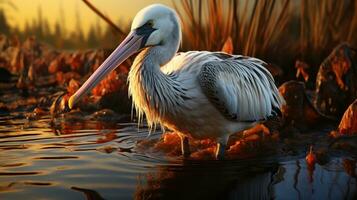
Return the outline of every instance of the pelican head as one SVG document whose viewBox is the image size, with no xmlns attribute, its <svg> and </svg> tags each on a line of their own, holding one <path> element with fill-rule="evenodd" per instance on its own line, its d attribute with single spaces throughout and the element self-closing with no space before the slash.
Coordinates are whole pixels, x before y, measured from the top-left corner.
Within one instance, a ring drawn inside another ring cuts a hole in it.
<svg viewBox="0 0 357 200">
<path fill-rule="evenodd" d="M 181 32 L 176 12 L 172 9 L 166 6 L 158 4 L 154 4 L 144 8 L 138 12 L 133 21 L 132 24 L 130 33 L 112 53 L 90 77 L 75 94 L 70 97 L 68 104 L 71 109 L 77 101 L 78 102 L 80 98 L 90 91 L 108 74 L 128 58 L 132 55 L 146 48 L 155 47 L 166 46 L 170 45 L 174 51 L 169 52 L 170 55 L 167 57 L 172 57 L 177 50 L 179 42 L 181 38 Z M 169 59 L 165 59 L 164 61 Z"/>
</svg>

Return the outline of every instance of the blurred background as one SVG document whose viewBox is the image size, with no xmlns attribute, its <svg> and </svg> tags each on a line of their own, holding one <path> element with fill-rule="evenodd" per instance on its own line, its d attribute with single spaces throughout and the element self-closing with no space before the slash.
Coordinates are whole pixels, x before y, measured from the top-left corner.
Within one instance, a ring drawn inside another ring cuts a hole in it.
<svg viewBox="0 0 357 200">
<path fill-rule="evenodd" d="M 108 17 L 125 33 L 129 30 L 131 20 L 140 9 L 152 3 L 161 3 L 176 8 L 182 19 L 183 30 L 184 34 L 182 50 L 204 49 L 209 50 L 220 50 L 227 39 L 232 38 L 233 49 L 234 53 L 256 56 L 281 65 L 291 64 L 295 59 L 302 59 L 313 64 L 318 64 L 339 42 L 347 42 L 356 47 L 357 17 L 357 4 L 354 0 L 332 1 L 310 1 L 306 0 L 296 1 L 280 0 L 274 1 L 210 0 L 205 1 L 175 0 L 138 0 L 134 1 L 114 0 L 101 1 L 97 0 L 89 1 L 99 10 Z M 0 0 L 0 32 L 13 37 L 18 37 L 22 40 L 29 36 L 34 36 L 40 41 L 47 43 L 55 48 L 66 49 L 113 48 L 120 40 L 123 34 L 113 31 L 111 27 L 101 19 L 80 0 L 50 0 L 46 1 L 40 0 L 27 1 L 17 0 Z"/>
<path fill-rule="evenodd" d="M 118 41 L 108 25 L 102 20 L 80 0 L 51 0 L 47 1 L 41 0 L 28 1 L 16 0 L 0 0 L 0 32 L 9 35 L 16 35 L 22 40 L 29 36 L 34 36 L 38 39 L 51 45 L 56 48 L 69 49 L 108 48 L 113 47 Z M 131 20 L 139 10 L 147 5 L 154 3 L 162 3 L 170 6 L 173 3 L 169 0 L 156 1 L 152 0 L 147 1 L 143 0 L 138 0 L 133 2 L 122 0 L 109 0 L 105 1 L 95 0 L 91 2 L 100 10 L 109 17 L 119 26 L 124 30 L 128 30 Z"/>
</svg>

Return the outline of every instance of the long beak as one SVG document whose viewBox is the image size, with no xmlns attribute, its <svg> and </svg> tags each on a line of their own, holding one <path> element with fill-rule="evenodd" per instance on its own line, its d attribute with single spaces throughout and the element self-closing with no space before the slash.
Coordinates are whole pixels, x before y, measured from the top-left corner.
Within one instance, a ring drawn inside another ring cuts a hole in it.
<svg viewBox="0 0 357 200">
<path fill-rule="evenodd" d="M 79 101 L 81 97 L 88 93 L 92 89 L 108 74 L 133 54 L 139 51 L 143 38 L 144 37 L 137 35 L 133 30 L 112 53 L 101 65 L 89 78 L 76 92 L 75 94 L 71 96 L 68 102 L 69 109 L 72 109 L 75 104 Z"/>
</svg>

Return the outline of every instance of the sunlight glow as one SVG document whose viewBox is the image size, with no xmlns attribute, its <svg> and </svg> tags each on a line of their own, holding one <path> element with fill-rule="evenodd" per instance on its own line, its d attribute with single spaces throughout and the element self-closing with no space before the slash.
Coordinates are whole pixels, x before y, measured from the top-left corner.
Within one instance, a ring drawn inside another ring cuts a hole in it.
<svg viewBox="0 0 357 200">
<path fill-rule="evenodd" d="M 41 10 L 43 19 L 48 20 L 50 27 L 53 28 L 54 24 L 58 22 L 65 26 L 67 30 L 71 32 L 76 30 L 78 22 L 82 29 L 86 32 L 88 31 L 91 25 L 97 23 L 99 20 L 101 27 L 106 24 L 101 20 L 80 0 L 33 0 L 29 1 L 19 0 L 12 0 L 11 2 L 15 5 L 15 9 L 4 4 L 3 8 L 11 26 L 20 28 L 20 31 L 24 29 L 26 23 L 32 24 L 34 20 L 38 19 L 39 14 L 39 10 Z M 168 5 L 172 5 L 171 0 L 137 0 L 133 1 L 119 0 L 108 0 L 104 1 L 100 0 L 91 0 L 90 2 L 92 3 L 99 9 L 108 16 L 116 23 L 120 25 L 126 25 L 130 23 L 132 18 L 139 10 L 147 5 L 154 3 L 160 3 Z M 78 17 L 79 21 L 76 21 Z"/>
</svg>

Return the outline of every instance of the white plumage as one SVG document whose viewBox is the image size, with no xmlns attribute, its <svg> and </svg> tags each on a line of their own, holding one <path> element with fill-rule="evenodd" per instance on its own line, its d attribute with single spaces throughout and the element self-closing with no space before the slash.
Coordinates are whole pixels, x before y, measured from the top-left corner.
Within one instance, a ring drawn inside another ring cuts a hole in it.
<svg viewBox="0 0 357 200">
<path fill-rule="evenodd" d="M 177 54 L 172 60 L 160 68 L 143 67 L 142 56 L 146 57 L 148 52 L 144 51 L 138 55 L 132 67 L 128 77 L 129 85 L 129 93 L 132 97 L 136 112 L 139 116 L 146 115 L 149 127 L 158 123 L 178 132 L 196 138 L 218 138 L 226 142 L 229 135 L 250 127 L 257 121 L 263 120 L 273 114 L 273 108 L 279 108 L 283 101 L 276 88 L 272 76 L 263 66 L 264 62 L 254 58 L 239 56 L 232 56 L 219 52 L 205 52 L 195 51 Z M 218 77 L 214 80 L 207 78 L 204 82 L 201 77 L 205 74 Z M 205 72 L 211 65 L 214 70 Z M 213 102 L 212 98 L 217 98 L 220 102 Z M 209 85 L 213 86 L 210 91 Z"/>
<path fill-rule="evenodd" d="M 196 138 L 212 138 L 218 141 L 217 158 L 223 157 L 225 146 L 229 135 L 248 128 L 252 126 L 258 121 L 264 120 L 278 112 L 280 107 L 284 102 L 276 87 L 272 76 L 265 68 L 266 63 L 256 58 L 234 55 L 230 55 L 220 52 L 194 51 L 176 54 L 181 38 L 181 31 L 178 17 L 175 11 L 165 6 L 156 4 L 145 8 L 138 13 L 133 22 L 130 34 L 123 42 L 70 100 L 70 106 L 76 102 L 79 97 L 89 90 L 108 73 L 134 52 L 140 51 L 133 64 L 128 76 L 129 94 L 132 98 L 134 107 L 140 122 L 145 114 L 149 127 L 159 124 L 180 133 L 182 140 L 182 148 L 184 155 L 189 152 L 187 135 Z"/>
</svg>

